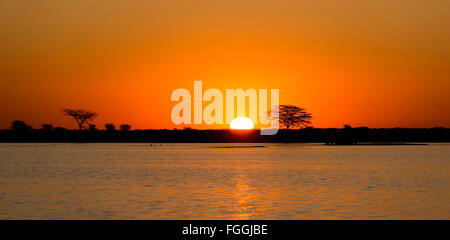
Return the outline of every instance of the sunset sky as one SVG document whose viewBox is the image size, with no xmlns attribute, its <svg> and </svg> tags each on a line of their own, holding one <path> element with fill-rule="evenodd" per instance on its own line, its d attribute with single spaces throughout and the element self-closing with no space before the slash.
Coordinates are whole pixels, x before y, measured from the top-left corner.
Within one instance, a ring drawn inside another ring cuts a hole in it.
<svg viewBox="0 0 450 240">
<path fill-rule="evenodd" d="M 302 106 L 312 113 L 314 127 L 340 127 L 344 125 L 378 127 L 450 127 L 450 13 L 450 0 L 382 0 L 310 1 L 288 0 L 267 1 L 259 0 L 211 0 L 119 1 L 103 0 L 75 1 L 53 0 L 39 1 L 1 0 L 0 6 L 0 129 L 8 128 L 13 120 L 23 120 L 37 129 L 44 123 L 76 129 L 74 121 L 62 115 L 62 108 L 76 108 L 92 110 L 100 114 L 94 123 L 101 129 L 105 123 L 127 123 L 138 129 L 180 127 L 171 123 L 170 112 L 175 103 L 170 101 L 172 90 L 186 87 L 193 93 L 193 80 L 203 80 L 203 89 L 212 88 L 224 89 L 273 88 L 280 89 L 280 103 Z M 221 128 L 226 126 L 191 126 L 195 128 Z"/>
</svg>

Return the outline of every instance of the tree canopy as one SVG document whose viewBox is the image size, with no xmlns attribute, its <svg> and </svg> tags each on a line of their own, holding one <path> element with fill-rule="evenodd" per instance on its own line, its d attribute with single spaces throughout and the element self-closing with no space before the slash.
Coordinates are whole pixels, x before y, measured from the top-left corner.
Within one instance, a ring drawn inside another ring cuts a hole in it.
<svg viewBox="0 0 450 240">
<path fill-rule="evenodd" d="M 312 114 L 307 112 L 306 111 L 305 109 L 294 105 L 280 105 L 273 110 L 272 110 L 278 118 L 281 126 L 283 126 L 287 129 L 298 127 L 310 127 L 311 125 Z"/>
</svg>

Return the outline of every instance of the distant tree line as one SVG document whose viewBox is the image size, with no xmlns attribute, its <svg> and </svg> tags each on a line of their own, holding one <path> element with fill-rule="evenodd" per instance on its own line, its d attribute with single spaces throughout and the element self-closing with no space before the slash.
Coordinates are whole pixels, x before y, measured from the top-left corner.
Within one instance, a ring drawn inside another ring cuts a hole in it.
<svg viewBox="0 0 450 240">
<path fill-rule="evenodd" d="M 169 130 L 165 129 L 157 130 L 137 130 L 131 131 L 131 124 L 121 124 L 118 132 L 114 123 L 105 123 L 105 131 L 99 131 L 93 121 L 99 114 L 87 110 L 73 109 L 63 109 L 62 113 L 76 122 L 77 130 L 70 130 L 60 127 L 55 127 L 49 123 L 42 124 L 40 129 L 34 129 L 23 121 L 15 119 L 11 124 L 11 130 L 0 130 L 0 142 L 160 142 L 278 142 L 282 143 L 295 142 L 321 142 L 331 145 L 353 145 L 365 142 L 380 144 L 388 144 L 397 142 L 450 142 L 450 129 L 441 127 L 424 129 L 393 128 L 383 129 L 371 129 L 367 127 L 354 127 L 345 124 L 343 128 L 329 128 L 325 129 L 313 128 L 311 123 L 312 115 L 303 108 L 292 105 L 281 105 L 277 108 L 272 110 L 271 115 L 279 118 L 280 127 L 284 127 L 276 135 L 266 136 L 260 134 L 259 129 L 251 130 L 244 135 L 232 130 L 198 130 L 187 127 L 181 130 Z"/>
<path fill-rule="evenodd" d="M 68 108 L 62 110 L 63 114 L 72 118 L 76 121 L 77 127 L 79 131 L 86 130 L 94 131 L 98 130 L 95 124 L 92 124 L 93 119 L 95 119 L 98 115 L 97 113 L 86 110 L 78 109 L 66 109 Z M 23 120 L 14 120 L 11 124 L 10 129 L 11 129 L 17 132 L 24 132 L 34 129 L 31 125 L 26 124 Z M 51 124 L 46 123 L 41 125 L 41 129 L 46 132 L 57 131 L 63 131 L 68 129 L 60 127 L 55 127 Z M 104 128 L 108 131 L 116 131 L 116 126 L 112 123 L 106 123 Z M 120 131 L 127 131 L 131 130 L 131 124 L 121 124 L 119 127 Z"/>
<path fill-rule="evenodd" d="M 288 130 L 292 128 L 303 128 L 312 127 L 311 122 L 312 114 L 307 112 L 304 108 L 292 105 L 280 105 L 270 111 L 271 115 L 279 119 L 280 126 L 284 127 Z M 72 109 L 66 108 L 62 110 L 63 114 L 75 120 L 79 131 L 85 130 L 96 131 L 98 130 L 93 122 L 93 120 L 99 115 L 95 112 L 81 109 Z M 20 132 L 31 130 L 31 126 L 20 120 L 14 120 L 11 125 L 11 129 Z M 42 124 L 42 129 L 45 131 L 51 131 L 56 130 L 60 131 L 65 129 L 60 127 L 54 128 L 52 124 Z M 106 131 L 116 131 L 116 126 L 112 123 L 106 123 L 105 126 Z M 127 124 L 121 124 L 119 127 L 120 131 L 127 131 L 131 130 L 131 125 Z"/>
</svg>

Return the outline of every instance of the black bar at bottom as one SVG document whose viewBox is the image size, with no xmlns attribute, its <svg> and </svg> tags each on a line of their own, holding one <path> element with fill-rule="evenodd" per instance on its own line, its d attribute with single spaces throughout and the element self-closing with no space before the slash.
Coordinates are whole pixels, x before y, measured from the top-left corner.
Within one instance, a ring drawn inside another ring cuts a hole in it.
<svg viewBox="0 0 450 240">
<path fill-rule="evenodd" d="M 81 239 L 97 237 L 103 239 L 111 237 L 118 239 L 177 239 L 181 240 L 208 239 L 252 239 L 256 240 L 263 239 L 297 239 L 334 238 L 339 237 L 360 239 L 373 238 L 391 238 L 395 237 L 403 239 L 410 237 L 429 239 L 433 236 L 448 237 L 449 221 L 329 221 L 315 220 L 311 221 L 293 220 L 220 220 L 213 221 L 205 220 L 158 220 L 128 221 L 124 220 L 116 221 L 52 221 L 20 221 L 0 221 L 0 228 L 3 236 L 10 234 L 15 237 L 52 237 L 64 239 L 68 237 Z"/>
</svg>

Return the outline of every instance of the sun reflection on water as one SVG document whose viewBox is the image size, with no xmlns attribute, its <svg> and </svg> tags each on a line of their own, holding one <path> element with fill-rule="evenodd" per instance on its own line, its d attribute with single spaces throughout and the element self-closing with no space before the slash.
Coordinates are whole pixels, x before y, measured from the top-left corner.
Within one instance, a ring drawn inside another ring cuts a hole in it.
<svg viewBox="0 0 450 240">
<path fill-rule="evenodd" d="M 255 214 L 254 198 L 251 186 L 249 184 L 249 180 L 246 175 L 240 174 L 236 179 L 236 184 L 235 189 L 233 193 L 235 201 L 235 213 L 233 217 L 234 219 L 238 219 L 242 220 L 254 218 Z"/>
</svg>

